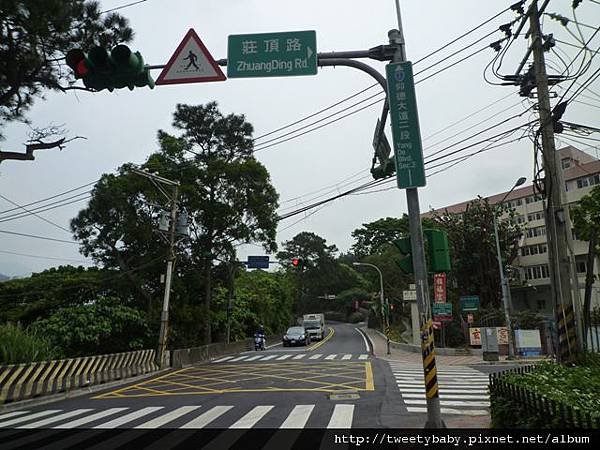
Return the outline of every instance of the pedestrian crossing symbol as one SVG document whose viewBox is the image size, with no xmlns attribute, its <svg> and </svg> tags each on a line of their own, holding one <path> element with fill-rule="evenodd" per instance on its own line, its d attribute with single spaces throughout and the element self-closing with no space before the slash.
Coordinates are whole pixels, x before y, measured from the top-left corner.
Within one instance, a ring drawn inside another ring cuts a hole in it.
<svg viewBox="0 0 600 450">
<path fill-rule="evenodd" d="M 223 81 L 227 79 L 216 62 L 193 29 L 190 29 L 185 36 L 157 79 L 155 84 L 159 85 L 164 84 L 173 84 L 203 82 L 214 81 Z"/>
</svg>

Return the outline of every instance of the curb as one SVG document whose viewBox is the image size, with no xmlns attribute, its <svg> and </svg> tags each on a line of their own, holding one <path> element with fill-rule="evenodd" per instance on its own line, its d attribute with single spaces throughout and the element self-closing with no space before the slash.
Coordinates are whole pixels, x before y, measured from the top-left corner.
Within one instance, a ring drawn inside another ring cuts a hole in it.
<svg viewBox="0 0 600 450">
<path fill-rule="evenodd" d="M 169 368 L 142 375 L 95 385 L 61 393 L 46 396 L 7 403 L 0 405 L 0 412 L 8 411 L 25 408 L 34 407 L 46 404 L 79 397 L 115 387 L 147 379 L 164 373 L 174 369 Z"/>
<path fill-rule="evenodd" d="M 376 356 L 374 350 L 374 346 L 373 342 L 368 334 L 361 328 L 355 327 L 356 330 L 364 336 L 367 341 L 370 348 L 370 352 L 369 352 L 371 356 Z"/>
</svg>

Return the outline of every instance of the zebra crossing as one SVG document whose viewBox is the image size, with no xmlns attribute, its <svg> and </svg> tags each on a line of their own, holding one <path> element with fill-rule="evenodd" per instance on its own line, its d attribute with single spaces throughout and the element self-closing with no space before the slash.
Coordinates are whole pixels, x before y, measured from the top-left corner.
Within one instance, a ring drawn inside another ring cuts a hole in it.
<svg viewBox="0 0 600 450">
<path fill-rule="evenodd" d="M 472 368 L 464 366 L 454 366 L 450 368 L 446 367 L 437 369 L 437 374 L 440 396 L 441 414 L 475 416 L 489 415 L 489 376 Z M 408 412 L 413 413 L 427 413 L 423 369 L 422 365 L 411 364 L 389 361 L 392 371 Z"/>
<path fill-rule="evenodd" d="M 139 429 L 156 429 L 160 428 L 177 429 L 225 428 L 232 429 L 271 428 L 292 429 L 315 428 L 352 428 L 355 412 L 355 405 L 340 403 L 321 405 L 307 404 L 283 406 L 267 405 L 247 406 L 219 405 L 215 406 L 189 405 L 176 407 L 158 406 L 150 406 L 138 408 L 116 407 L 105 409 L 83 408 L 66 411 L 59 409 L 51 409 L 33 412 L 26 410 L 13 411 L 0 415 L 0 429 L 20 429 L 24 430 L 47 429 L 65 430 L 70 429 L 93 429 L 102 430 L 118 428 Z M 316 407 L 324 409 L 324 414 L 315 414 Z"/>
<path fill-rule="evenodd" d="M 213 363 L 235 363 L 240 362 L 244 363 L 251 362 L 263 362 L 267 361 L 274 362 L 282 361 L 317 360 L 326 360 L 330 361 L 335 360 L 339 361 L 358 360 L 367 360 L 370 356 L 367 354 L 327 354 L 317 353 L 313 354 L 309 353 L 285 354 L 278 353 L 276 354 L 262 354 L 256 355 L 254 354 L 238 356 L 238 355 L 224 357 L 211 361 Z"/>
</svg>

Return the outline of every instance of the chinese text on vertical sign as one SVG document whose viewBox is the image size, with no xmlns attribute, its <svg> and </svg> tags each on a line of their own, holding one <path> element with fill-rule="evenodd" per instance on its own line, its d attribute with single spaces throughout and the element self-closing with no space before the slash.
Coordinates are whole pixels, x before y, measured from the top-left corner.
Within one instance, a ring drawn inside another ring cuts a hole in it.
<svg viewBox="0 0 600 450">
<path fill-rule="evenodd" d="M 387 64 L 386 69 L 393 141 L 396 166 L 397 183 L 399 188 L 410 188 L 421 187 L 426 185 L 416 99 L 412 69 L 412 64 L 408 62 Z"/>
<path fill-rule="evenodd" d="M 433 275 L 434 281 L 434 302 L 446 302 L 446 273 L 437 273 Z"/>
</svg>

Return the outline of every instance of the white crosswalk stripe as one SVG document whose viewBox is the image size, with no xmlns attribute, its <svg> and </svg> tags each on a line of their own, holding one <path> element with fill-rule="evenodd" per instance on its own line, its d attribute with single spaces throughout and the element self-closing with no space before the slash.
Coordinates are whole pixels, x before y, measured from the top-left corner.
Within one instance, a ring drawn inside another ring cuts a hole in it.
<svg viewBox="0 0 600 450">
<path fill-rule="evenodd" d="M 358 359 L 360 360 L 364 360 L 368 359 L 368 355 L 366 354 L 363 354 L 359 355 Z"/>
<path fill-rule="evenodd" d="M 352 358 L 352 355 L 350 354 L 347 354 L 343 355 L 341 359 L 344 360 L 348 360 Z"/>
<path fill-rule="evenodd" d="M 249 357 L 247 356 L 241 356 L 230 360 L 229 362 L 234 362 L 241 361 Z"/>
<path fill-rule="evenodd" d="M 331 354 L 327 356 L 326 355 L 325 360 L 332 360 L 336 358 L 337 354 Z"/>
<path fill-rule="evenodd" d="M 246 362 L 258 360 L 264 357 L 264 355 L 258 355 L 250 357 L 245 360 Z"/>
<path fill-rule="evenodd" d="M 489 393 L 488 389 L 489 379 L 487 375 L 469 367 L 438 368 L 437 375 L 440 397 L 441 413 L 451 415 L 477 416 L 489 414 Z M 408 412 L 415 413 L 427 413 L 423 369 L 421 365 L 401 364 L 390 362 L 390 365 Z"/>
<path fill-rule="evenodd" d="M 25 414 L 29 412 L 30 411 L 12 411 L 12 412 L 0 415 L 0 420 L 6 419 L 12 417 L 19 415 Z"/>
<path fill-rule="evenodd" d="M 347 361 L 350 360 L 359 360 L 363 361 L 369 358 L 369 354 L 324 354 L 318 353 L 314 354 L 308 353 L 290 354 L 284 354 L 280 353 L 272 354 L 245 355 L 233 356 L 229 356 L 217 359 L 211 361 L 211 363 L 235 363 L 239 362 L 243 363 L 252 362 L 259 362 L 269 361 L 274 362 L 283 361 L 288 362 L 288 361 L 305 359 L 312 360 L 316 360 L 321 359 L 330 361 L 337 360 Z M 412 376 L 417 373 L 412 372 L 408 375 Z"/>
<path fill-rule="evenodd" d="M 306 356 L 308 355 L 304 353 L 297 355 L 292 358 L 293 360 L 297 360 L 302 359 Z"/>
<path fill-rule="evenodd" d="M 275 359 L 278 361 L 281 360 L 284 360 L 292 357 L 294 355 L 290 354 L 286 354 L 281 356 Z"/>
<path fill-rule="evenodd" d="M 229 360 L 233 358 L 233 356 L 226 356 L 228 357 L 221 358 L 213 361 L 214 363 L 218 363 L 223 362 Z"/>
<path fill-rule="evenodd" d="M 6 428 L 34 429 L 45 428 L 59 429 L 90 428 L 101 430 L 117 428 L 144 429 L 172 428 L 185 429 L 219 428 L 246 429 L 261 427 L 261 423 L 274 428 L 287 429 L 303 429 L 311 419 L 310 427 L 326 428 L 352 428 L 356 405 L 350 404 L 326 404 L 327 415 L 314 412 L 320 407 L 314 404 L 299 404 L 292 407 L 288 406 L 258 405 L 248 408 L 244 406 L 221 405 L 215 406 L 191 405 L 174 407 L 164 406 L 151 406 L 140 408 L 81 409 L 67 410 L 53 409 L 34 412 L 26 411 L 16 411 L 2 415 L 7 419 L 3 424 Z M 415 399 L 412 404 L 421 406 L 420 400 Z"/>
<path fill-rule="evenodd" d="M 324 355 L 322 354 L 315 354 L 311 356 L 310 355 L 309 359 L 312 360 L 318 359 L 322 357 Z"/>
</svg>

